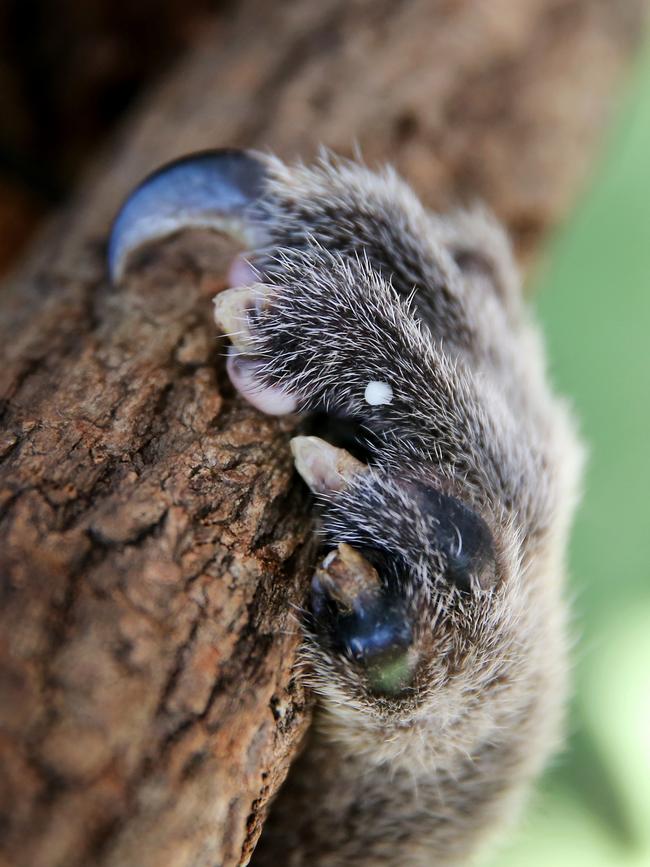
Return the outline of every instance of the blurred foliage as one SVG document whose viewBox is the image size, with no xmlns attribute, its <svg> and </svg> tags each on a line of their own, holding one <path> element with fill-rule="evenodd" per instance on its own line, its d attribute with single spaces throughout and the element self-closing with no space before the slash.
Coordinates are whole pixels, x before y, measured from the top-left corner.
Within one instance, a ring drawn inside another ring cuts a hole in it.
<svg viewBox="0 0 650 867">
<path fill-rule="evenodd" d="M 576 643 L 571 735 L 568 747 L 549 772 L 541 791 L 531 804 L 519 831 L 492 862 L 499 867 L 602 867 L 650 866 L 650 486 L 650 45 L 638 65 L 605 154 L 588 193 L 569 224 L 559 232 L 537 281 L 538 308 L 548 337 L 552 378 L 574 404 L 590 454 L 583 502 L 575 525 L 570 564 Z"/>
</svg>

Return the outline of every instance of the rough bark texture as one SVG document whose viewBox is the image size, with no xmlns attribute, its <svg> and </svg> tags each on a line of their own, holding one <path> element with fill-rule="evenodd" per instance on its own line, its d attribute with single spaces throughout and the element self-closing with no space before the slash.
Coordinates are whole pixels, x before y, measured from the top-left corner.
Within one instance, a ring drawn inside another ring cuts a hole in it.
<svg viewBox="0 0 650 867">
<path fill-rule="evenodd" d="M 367 161 L 391 160 L 433 206 L 482 196 L 510 226 L 524 254 L 562 216 L 580 184 L 612 102 L 613 87 L 641 27 L 643 2 L 529 0 L 480 2 L 302 2 L 279 6 L 250 0 L 239 5 L 147 99 L 75 201 L 34 247 L 25 266 L 4 292 L 1 330 L 3 417 L 0 474 L 1 535 L 0 686 L 1 811 L 0 864 L 4 867 L 202 867 L 246 863 L 261 827 L 268 801 L 281 782 L 308 720 L 308 703 L 291 670 L 299 641 L 293 607 L 302 603 L 309 570 L 307 499 L 293 476 L 287 445 L 290 422 L 265 419 L 235 398 L 225 376 L 208 303 L 224 261 L 224 246 L 204 234 L 174 240 L 149 255 L 119 291 L 107 284 L 102 249 L 111 217 L 127 189 L 154 165 L 182 152 L 214 145 L 258 146 L 309 159 L 320 142 L 348 154 L 357 141 Z"/>
</svg>

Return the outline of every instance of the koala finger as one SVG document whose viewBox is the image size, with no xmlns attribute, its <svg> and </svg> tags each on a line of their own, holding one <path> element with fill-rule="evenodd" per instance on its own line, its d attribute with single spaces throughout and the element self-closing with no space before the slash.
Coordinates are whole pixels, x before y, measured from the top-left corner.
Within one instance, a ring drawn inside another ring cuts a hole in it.
<svg viewBox="0 0 650 867">
<path fill-rule="evenodd" d="M 298 409 L 298 402 L 295 396 L 280 386 L 265 383 L 261 373 L 262 368 L 258 359 L 240 352 L 233 346 L 228 350 L 227 368 L 230 379 L 237 390 L 248 402 L 267 415 L 285 415 L 293 413 Z"/>
</svg>

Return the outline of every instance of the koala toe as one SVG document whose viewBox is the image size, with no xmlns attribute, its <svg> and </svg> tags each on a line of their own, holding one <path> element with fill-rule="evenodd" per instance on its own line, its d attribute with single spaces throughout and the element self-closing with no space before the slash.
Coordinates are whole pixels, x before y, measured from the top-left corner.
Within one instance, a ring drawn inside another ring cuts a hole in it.
<svg viewBox="0 0 650 867">
<path fill-rule="evenodd" d="M 235 346 L 231 346 L 228 353 L 227 368 L 230 380 L 239 393 L 251 404 L 266 415 L 284 415 L 295 412 L 297 408 L 297 402 L 295 397 L 279 386 L 265 384 L 260 374 L 263 364 L 254 356 L 249 356 L 239 351 Z"/>
</svg>

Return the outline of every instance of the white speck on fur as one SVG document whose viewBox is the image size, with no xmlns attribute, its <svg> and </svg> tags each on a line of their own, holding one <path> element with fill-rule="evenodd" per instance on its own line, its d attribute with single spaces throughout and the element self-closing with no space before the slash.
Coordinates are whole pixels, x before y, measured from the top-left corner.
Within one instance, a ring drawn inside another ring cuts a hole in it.
<svg viewBox="0 0 650 867">
<path fill-rule="evenodd" d="M 393 392 L 392 387 L 388 383 L 381 381 L 370 381 L 367 385 L 365 391 L 364 396 L 367 403 L 372 406 L 382 405 L 386 405 L 391 403 L 393 399 Z"/>
</svg>

